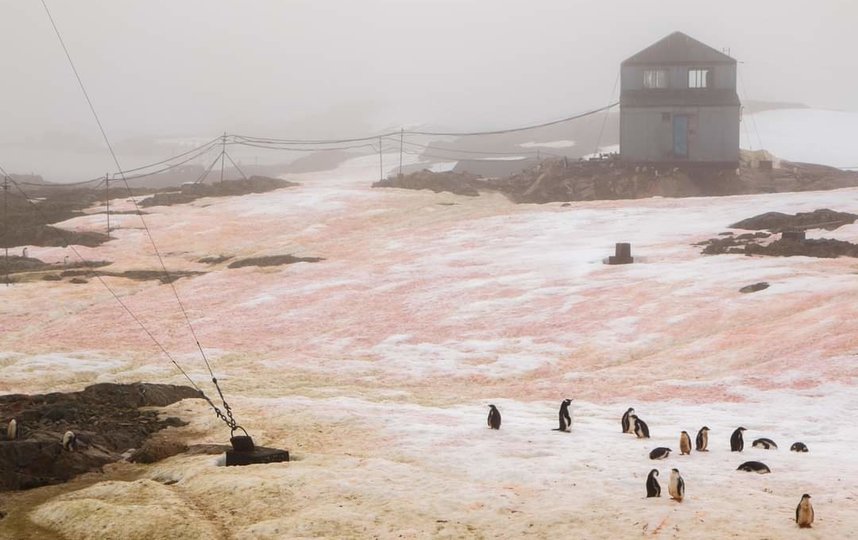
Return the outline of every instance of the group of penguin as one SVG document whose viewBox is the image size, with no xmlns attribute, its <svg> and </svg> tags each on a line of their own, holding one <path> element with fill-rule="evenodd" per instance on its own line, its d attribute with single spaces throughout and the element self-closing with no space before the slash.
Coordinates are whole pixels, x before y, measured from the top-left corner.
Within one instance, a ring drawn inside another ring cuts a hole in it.
<svg viewBox="0 0 858 540">
<path fill-rule="evenodd" d="M 62 449 L 72 452 L 77 450 L 77 437 L 74 432 L 67 430 L 64 434 L 61 440 Z M 6 435 L 7 440 L 13 441 L 18 439 L 19 431 L 17 420 L 13 418 L 10 421 L 7 426 Z"/>
<path fill-rule="evenodd" d="M 633 408 L 629 408 L 621 417 L 622 432 L 634 434 L 637 438 L 650 438 L 648 425 L 637 416 Z M 814 520 L 814 513 L 809 494 L 804 494 L 796 508 L 795 520 L 800 528 L 810 528 Z M 672 499 L 682 502 L 685 492 L 685 483 L 678 469 L 672 468 L 668 484 L 668 491 Z M 553 430 L 567 432 L 571 431 L 570 399 L 566 399 L 560 404 L 559 415 L 559 427 Z M 657 479 L 660 471 L 652 469 L 646 479 L 647 498 L 661 496 L 661 487 Z M 768 466 L 758 461 L 748 461 L 741 464 L 736 470 L 765 474 L 771 472 Z M 699 452 L 708 452 L 708 436 L 710 429 L 705 425 L 698 431 L 695 441 L 695 449 Z M 732 452 L 742 452 L 744 448 L 743 432 L 748 430 L 744 427 L 739 427 L 732 433 L 730 443 Z M 489 408 L 487 423 L 490 429 L 499 430 L 501 425 L 501 414 L 493 403 Z M 687 431 L 682 431 L 680 437 L 680 455 L 689 455 L 692 450 L 691 439 Z M 657 447 L 650 452 L 649 456 L 653 461 L 667 458 L 672 450 L 665 447 Z M 769 438 L 760 438 L 753 441 L 752 446 L 756 448 L 769 449 L 777 449 L 777 444 Z M 796 452 L 808 452 L 807 446 L 801 442 L 795 442 L 789 450 Z"/>
</svg>

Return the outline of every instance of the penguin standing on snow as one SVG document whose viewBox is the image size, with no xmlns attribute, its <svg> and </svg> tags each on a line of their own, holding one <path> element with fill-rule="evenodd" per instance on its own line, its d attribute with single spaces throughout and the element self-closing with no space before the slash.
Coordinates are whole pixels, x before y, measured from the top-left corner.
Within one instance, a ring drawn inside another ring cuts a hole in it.
<svg viewBox="0 0 858 540">
<path fill-rule="evenodd" d="M 64 433 L 62 440 L 62 446 L 64 450 L 72 452 L 76 450 L 77 446 L 77 440 L 76 436 L 73 432 L 69 430 Z"/>
<path fill-rule="evenodd" d="M 650 438 L 648 426 L 645 422 L 641 420 L 635 415 L 630 415 L 630 420 L 633 424 L 633 431 L 635 435 L 639 438 Z"/>
<path fill-rule="evenodd" d="M 569 407 L 571 404 L 571 399 L 565 399 L 561 404 L 559 411 L 559 427 L 552 430 L 556 431 L 567 432 L 571 431 L 571 416 L 569 411 Z"/>
<path fill-rule="evenodd" d="M 635 414 L 634 408 L 629 408 L 622 416 L 621 422 L 623 433 L 632 433 L 633 426 L 630 421 L 630 416 Z"/>
<path fill-rule="evenodd" d="M 657 479 L 659 473 L 657 469 L 652 469 L 649 474 L 646 480 L 647 498 L 654 497 L 660 497 L 661 490 L 660 485 Z"/>
<path fill-rule="evenodd" d="M 696 438 L 696 450 L 699 452 L 708 452 L 708 432 L 710 431 L 708 427 L 704 426 L 698 431 Z"/>
<path fill-rule="evenodd" d="M 802 498 L 796 509 L 796 523 L 801 528 L 810 528 L 814 519 L 814 511 L 810 501 L 810 494 L 803 494 Z"/>
<path fill-rule="evenodd" d="M 691 451 L 691 440 L 689 435 L 686 431 L 682 431 L 680 438 L 680 455 L 690 455 Z"/>
<path fill-rule="evenodd" d="M 16 440 L 18 432 L 16 419 L 12 418 L 7 427 L 7 439 L 11 441 L 12 440 Z"/>
<path fill-rule="evenodd" d="M 731 447 L 731 451 L 736 452 L 742 452 L 744 447 L 743 433 L 747 429 L 743 427 L 739 427 L 732 433 L 730 441 Z"/>
<path fill-rule="evenodd" d="M 678 470 L 675 467 L 671 472 L 669 483 L 669 493 L 673 499 L 680 503 L 683 500 L 685 491 L 685 483 Z"/>
<path fill-rule="evenodd" d="M 489 405 L 490 410 L 487 419 L 487 423 L 490 428 L 495 430 L 499 430 L 501 423 L 501 415 L 495 405 Z"/>
</svg>

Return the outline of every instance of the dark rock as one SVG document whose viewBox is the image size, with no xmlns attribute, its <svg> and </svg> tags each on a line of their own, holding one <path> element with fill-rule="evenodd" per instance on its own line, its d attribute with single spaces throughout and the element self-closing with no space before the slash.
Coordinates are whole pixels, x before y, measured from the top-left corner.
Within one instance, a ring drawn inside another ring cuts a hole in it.
<svg viewBox="0 0 858 540">
<path fill-rule="evenodd" d="M 214 256 L 206 257 L 199 259 L 199 262 L 205 264 L 218 264 L 224 262 L 233 258 L 233 256 L 220 255 L 218 256 Z"/>
<path fill-rule="evenodd" d="M 261 176 L 252 176 L 246 179 L 232 180 L 208 184 L 202 183 L 196 183 L 184 184 L 179 192 L 172 192 L 158 193 L 141 201 L 139 205 L 143 207 L 154 206 L 162 206 L 188 203 L 203 197 L 219 197 L 243 195 L 251 193 L 262 193 L 284 188 L 296 186 L 300 184 L 276 178 Z"/>
<path fill-rule="evenodd" d="M 400 175 L 376 182 L 372 184 L 372 188 L 396 188 L 422 190 L 427 189 L 437 193 L 446 192 L 466 196 L 479 196 L 479 177 L 470 173 L 442 172 L 437 173 L 427 170 L 422 170 L 410 174 Z"/>
<path fill-rule="evenodd" d="M 269 256 L 241 259 L 229 264 L 228 268 L 232 269 L 250 266 L 264 267 L 271 266 L 278 266 L 303 262 L 310 263 L 316 263 L 324 260 L 323 258 L 315 257 L 296 257 L 292 255 L 277 255 L 273 256 Z"/>
<path fill-rule="evenodd" d="M 758 230 L 767 229 L 773 232 L 780 232 L 786 230 L 804 230 L 818 228 L 833 230 L 845 225 L 854 223 L 858 219 L 858 215 L 844 212 L 839 212 L 828 209 L 818 209 L 811 212 L 792 215 L 778 212 L 770 212 L 749 218 L 730 225 L 733 229 Z"/>
<path fill-rule="evenodd" d="M 750 293 L 755 292 L 769 288 L 770 285 L 766 282 L 759 282 L 754 284 L 743 287 L 738 291 L 741 293 Z"/>
<path fill-rule="evenodd" d="M 144 443 L 151 435 L 166 427 L 186 425 L 178 418 L 159 419 L 154 411 L 143 411 L 139 407 L 163 407 L 187 398 L 200 398 L 201 394 L 191 387 L 138 383 L 126 385 L 103 383 L 90 386 L 80 392 L 43 394 L 30 396 L 18 394 L 0 396 L 0 418 L 17 418 L 19 422 L 19 440 L 0 442 L 0 491 L 30 488 L 64 482 L 81 473 L 100 469 L 103 465 L 120 459 L 123 453 L 132 448 L 144 448 Z M 61 444 L 62 434 L 69 429 L 78 436 L 78 452 L 63 451 Z M 168 447 L 175 449 L 173 443 L 164 443 L 160 452 L 164 453 Z M 159 452 L 152 451 L 151 455 L 156 456 Z"/>
</svg>

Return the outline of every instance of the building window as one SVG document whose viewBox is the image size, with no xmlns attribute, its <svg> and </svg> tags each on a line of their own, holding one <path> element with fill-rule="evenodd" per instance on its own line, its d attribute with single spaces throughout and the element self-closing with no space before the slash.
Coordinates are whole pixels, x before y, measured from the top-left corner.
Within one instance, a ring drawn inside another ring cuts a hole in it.
<svg viewBox="0 0 858 540">
<path fill-rule="evenodd" d="M 644 87 L 650 89 L 663 89 L 668 87 L 668 74 L 667 70 L 661 69 L 654 70 L 644 70 Z"/>
<path fill-rule="evenodd" d="M 661 118 L 663 122 L 670 122 L 671 120 L 671 113 L 667 112 L 663 112 L 661 115 Z"/>
<path fill-rule="evenodd" d="M 688 88 L 706 88 L 710 87 L 710 69 L 688 69 Z"/>
</svg>

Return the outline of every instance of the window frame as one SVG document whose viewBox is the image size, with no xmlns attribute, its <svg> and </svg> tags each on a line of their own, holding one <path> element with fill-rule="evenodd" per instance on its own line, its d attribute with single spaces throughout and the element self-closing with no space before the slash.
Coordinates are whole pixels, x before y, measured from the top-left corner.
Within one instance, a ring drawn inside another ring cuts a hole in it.
<svg viewBox="0 0 858 540">
<path fill-rule="evenodd" d="M 646 69 L 643 70 L 643 88 L 649 90 L 659 90 L 668 89 L 670 86 L 670 70 L 662 67 Z M 650 74 L 655 74 L 655 85 L 651 87 L 648 83 L 650 82 Z M 663 85 L 659 86 L 659 74 L 663 74 Z"/>
<path fill-rule="evenodd" d="M 688 89 L 696 90 L 712 88 L 712 75 L 714 70 L 709 67 L 692 67 L 687 70 L 686 82 Z M 700 74 L 702 74 L 702 80 L 704 84 L 700 86 L 701 79 Z M 692 85 L 692 77 L 694 77 L 694 85 Z"/>
</svg>

